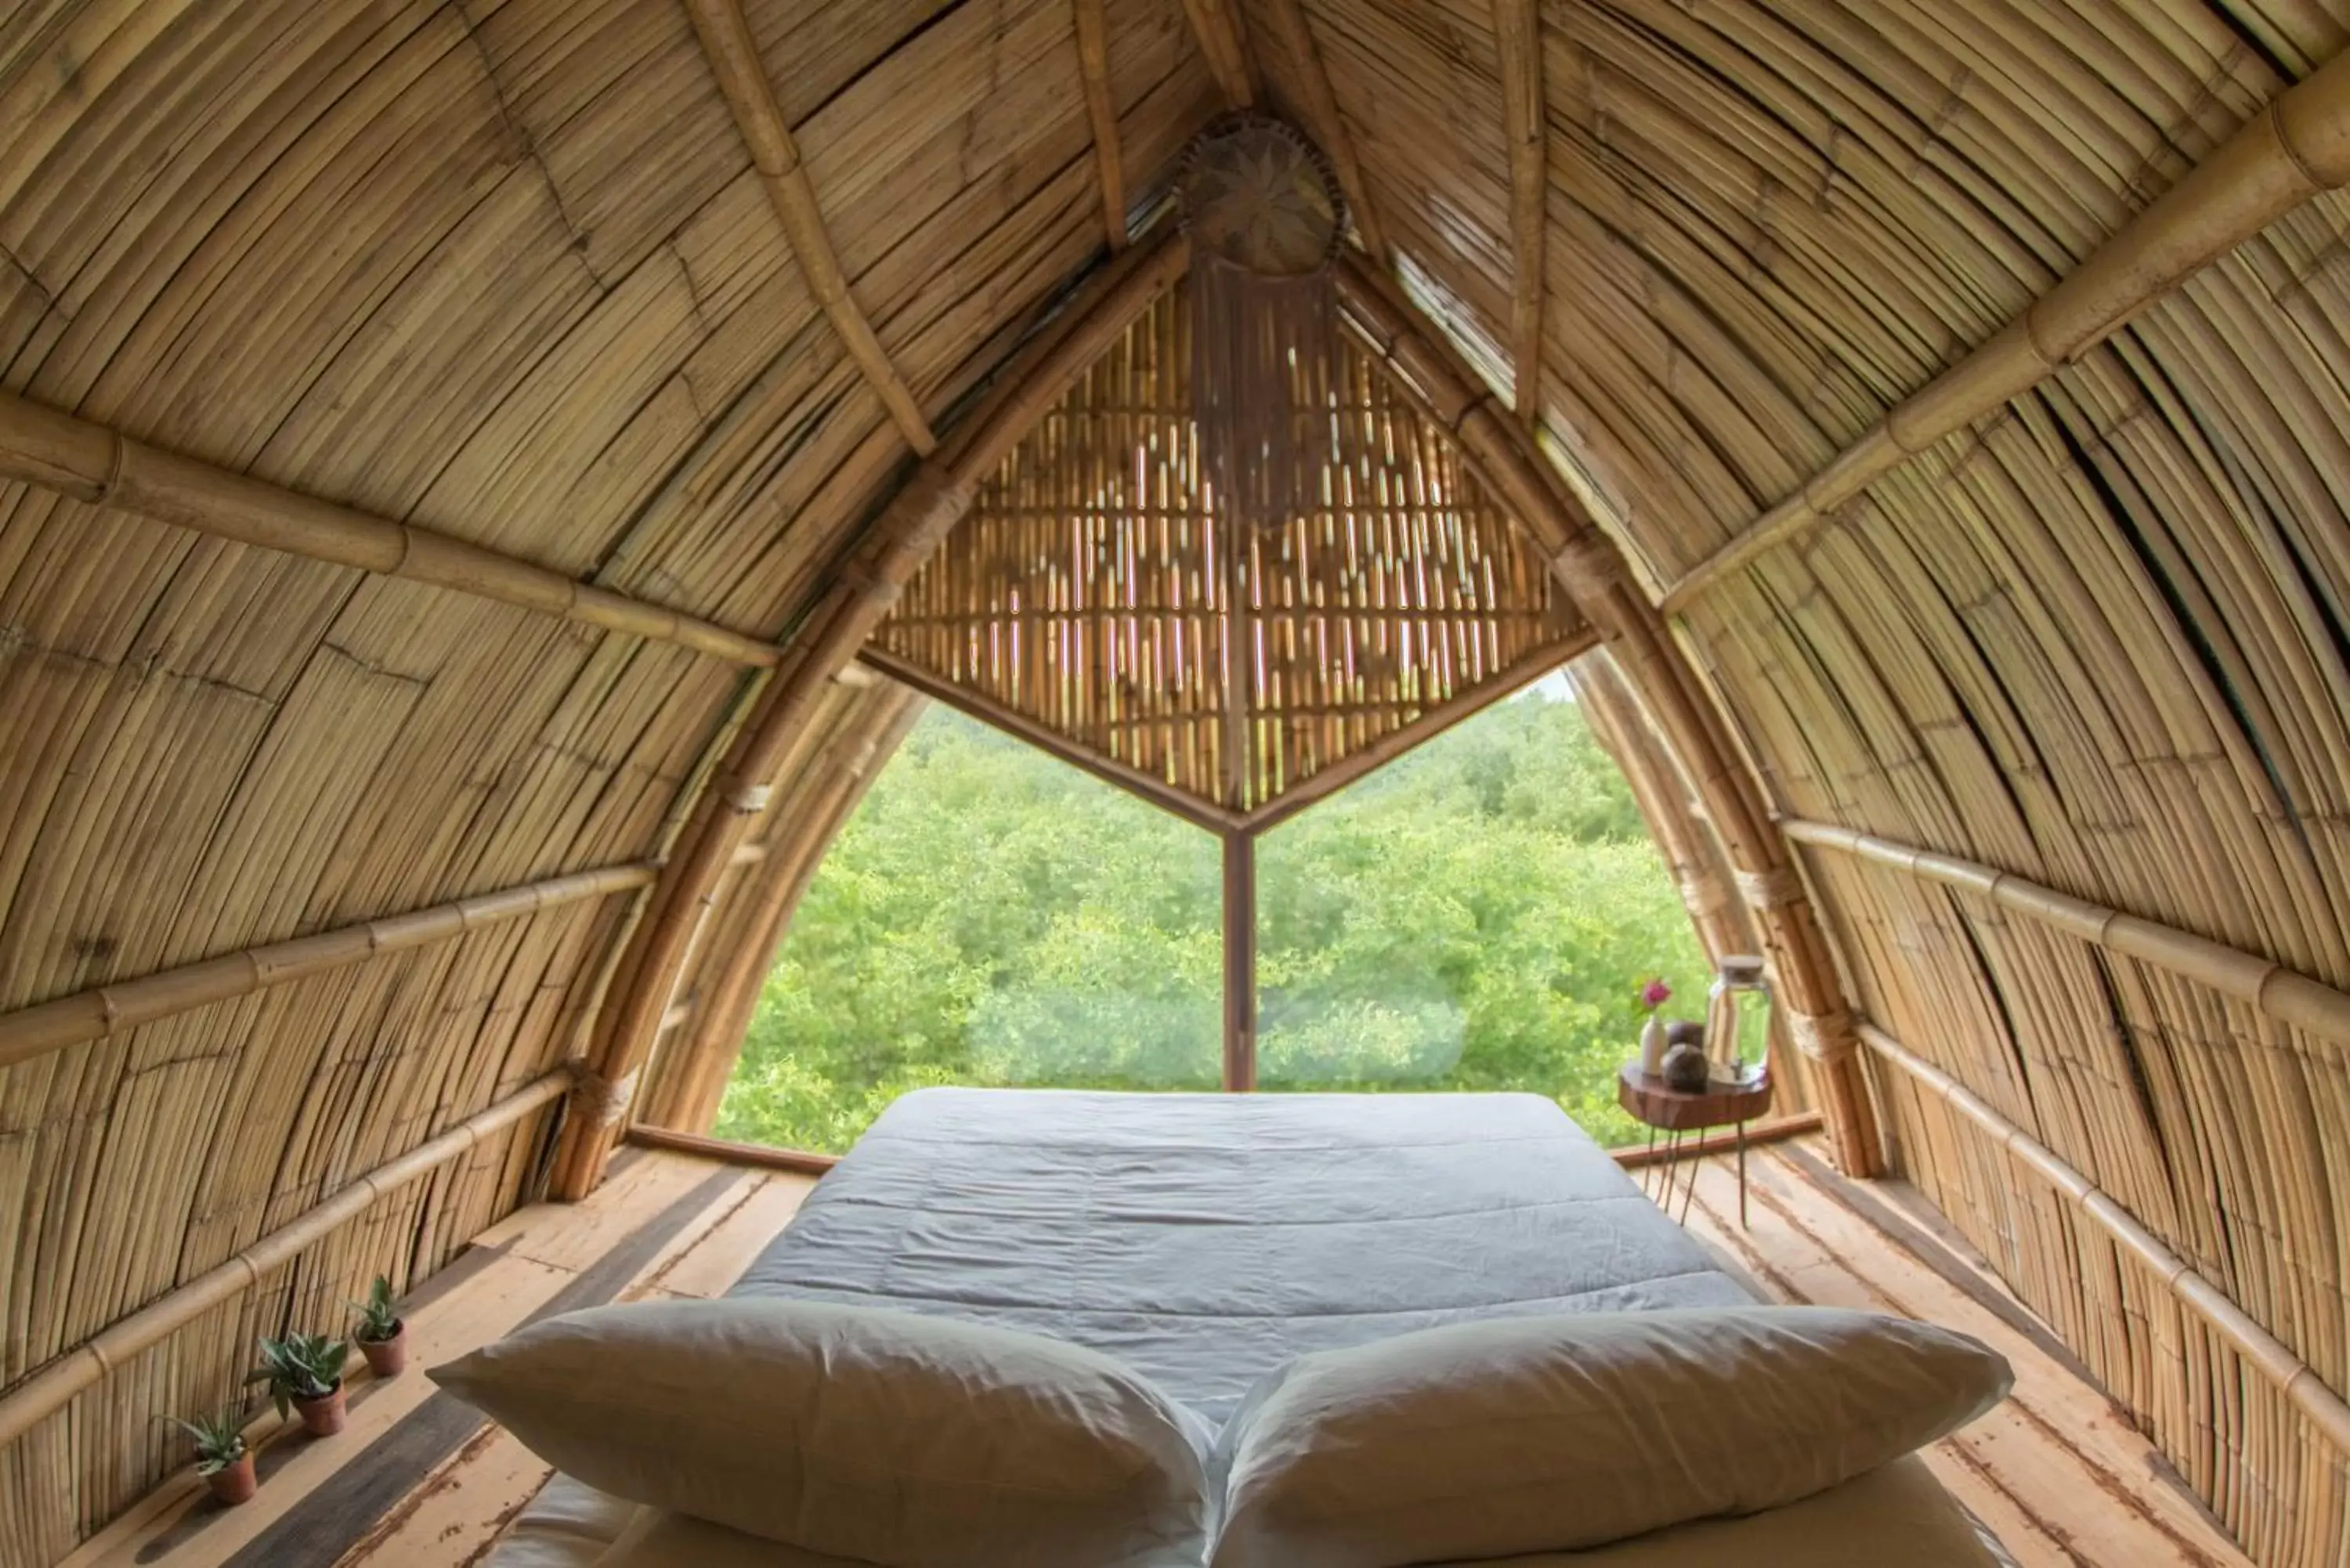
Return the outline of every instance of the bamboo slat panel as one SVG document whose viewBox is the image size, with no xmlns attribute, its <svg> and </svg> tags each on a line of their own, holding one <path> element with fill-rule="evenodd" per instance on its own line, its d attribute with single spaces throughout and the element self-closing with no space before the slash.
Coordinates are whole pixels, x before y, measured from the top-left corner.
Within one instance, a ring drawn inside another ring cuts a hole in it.
<svg viewBox="0 0 2350 1568">
<path fill-rule="evenodd" d="M 1250 530 L 1240 559 L 1200 466 L 1191 401 L 1188 290 L 1178 287 L 1139 319 L 1005 462 L 874 634 L 879 649 L 1121 768 L 1238 817 L 1269 806 L 1293 789 L 1480 689 L 1513 684 L 1580 629 L 1536 549 L 1500 513 L 1442 431 L 1395 390 L 1349 340 L 1335 375 L 1336 457 L 1320 482 L 1325 504 L 1276 528 Z M 1226 705 L 1235 662 L 1245 704 L 1237 731 Z"/>
<path fill-rule="evenodd" d="M 795 645 L 907 451 L 810 298 L 681 6 L 278 0 L 213 8 L 63 0 L 0 17 L 0 386 L 169 452 L 542 564 L 563 576 Z M 1833 524 L 1705 600 L 1684 639 L 1773 807 L 1974 860 L 2350 987 L 2350 203 L 2334 196 L 2293 212 L 2092 353 L 1879 481 Z M 1546 448 L 1651 587 L 1679 576 L 2066 275 L 2350 36 L 2337 0 L 1600 1 L 1539 7 L 1545 186 L 1536 414 Z M 0 490 L 0 1010 L 670 848 L 754 692 L 695 655 L 11 487 Z M 0 1382 L 12 1379 L 563 1055 L 608 983 L 629 915 L 620 904 L 541 916 L 184 1013 L 0 1071 Z M 1922 1055 L 2082 1172 L 2339 1393 L 2350 1386 L 2350 1066 L 2339 1046 L 2219 990 L 1882 866 L 1821 861 L 1813 880 L 1854 995 Z M 1092 118 L 1068 0 L 929 6 L 758 0 L 745 13 L 847 281 L 917 402 L 945 422 L 1104 242 Z M 1313 520 L 1253 546 L 1257 767 L 1224 780 L 1216 724 L 1179 732 L 1153 688 L 1194 694 L 1222 646 L 1193 627 L 1184 665 L 1104 662 L 1094 566 L 1064 546 L 1113 536 L 1063 488 L 1102 485 L 1111 444 L 1048 424 L 1033 500 L 999 495 L 993 538 L 1059 526 L 1024 657 L 1087 631 L 1086 659 L 998 666 L 1096 746 L 1135 745 L 1239 802 L 1294 791 L 1439 682 L 1482 691 L 1500 597 L 1335 600 L 1339 522 Z M 2131 1257 L 2085 1236 L 2064 1199 L 1961 1120 L 1880 1077 L 1898 1158 L 2103 1376 L 2265 1563 L 2328 1568 L 2344 1555 L 2342 1459 Z M 1503 60 L 1488 0 L 1234 0 L 1246 73 L 1340 131 L 1402 277 L 1498 387 L 1521 337 Z M 243 1305 L 158 1346 L 0 1455 L 0 1560 L 46 1563 L 166 1462 L 154 1409 L 211 1397 L 255 1324 L 338 1298 L 374 1266 L 427 1270 L 522 1190 L 539 1128 L 340 1231 Z M 1222 99 L 1180 0 L 1105 0 L 1104 80 L 1134 213 L 1154 205 L 1173 152 Z M 1417 477 L 1360 514 L 1410 518 L 1403 556 L 1496 564 L 1427 431 L 1381 446 L 1376 472 Z M 1159 432 L 1160 463 L 1118 471 L 1132 536 L 1211 539 L 1189 493 L 1143 493 L 1181 464 L 1165 409 L 1100 396 L 1090 418 Z M 1211 615 L 1211 584 L 1137 582 L 1130 619 Z M 794 773 L 777 789 L 821 805 L 839 780 Z"/>
<path fill-rule="evenodd" d="M 2054 376 L 1879 480 L 1835 523 L 1694 609 L 1684 636 L 1776 809 L 2003 867 L 2068 896 L 2192 932 L 2341 988 L 2349 983 L 2350 560 L 2347 556 L 2350 304 L 2339 262 L 2350 206 L 2337 194 L 2298 207 Z M 1842 4 L 1608 2 L 1544 10 L 1548 161 L 1543 433 L 1568 480 L 1660 589 L 2004 326 L 2350 38 L 2338 5 Z M 2264 1015 L 2236 996 L 1886 867 L 1829 856 L 1810 867 L 1857 1005 L 2074 1166 L 2340 1393 L 2350 1387 L 2345 1332 L 2350 1061 L 2336 1042 Z M 2331 1565 L 2345 1557 L 2343 1457 L 2133 1261 L 2082 1229 L 2046 1183 L 1880 1072 L 1897 1170 L 1923 1185 L 2122 1397 L 2262 1563 Z M 1308 0 L 1316 38 L 1408 281 L 1473 361 L 1499 365 L 1513 317 L 1505 99 L 1491 7 L 1475 0 Z"/>
<path fill-rule="evenodd" d="M 810 298 L 681 8 L 528 0 L 480 8 L 411 0 L 276 0 L 192 12 L 69 1 L 0 19 L 0 385 L 163 451 L 540 564 L 562 577 L 789 644 L 844 551 L 894 484 L 905 448 Z M 188 534 L 85 501 L 0 486 L 0 1012 L 464 897 L 664 854 L 758 683 L 693 653 L 451 592 Z M 629 899 L 547 913 L 203 1007 L 0 1070 L 0 1387 L 10 1386 L 374 1164 L 402 1154 L 578 1048 L 629 928 Z M 949 10 L 793 4 L 754 6 L 762 48 L 856 294 L 925 409 L 960 406 L 1099 247 L 1066 0 Z M 546 1144 L 545 1116 L 354 1220 L 0 1451 L 0 1563 L 47 1564 L 184 1455 L 152 1416 L 226 1399 L 258 1328 L 329 1321 L 371 1272 L 419 1280 L 521 1197 Z M 1174 0 L 1110 0 L 1109 84 L 1139 203 L 1216 95 Z"/>
</svg>

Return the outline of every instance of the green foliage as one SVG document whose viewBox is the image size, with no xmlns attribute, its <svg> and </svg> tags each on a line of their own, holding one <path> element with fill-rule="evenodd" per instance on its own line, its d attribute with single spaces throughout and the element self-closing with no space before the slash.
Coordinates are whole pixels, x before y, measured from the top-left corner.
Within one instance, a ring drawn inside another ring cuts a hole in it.
<svg viewBox="0 0 2350 1568">
<path fill-rule="evenodd" d="M 366 1299 L 348 1303 L 357 1316 L 355 1337 L 363 1343 L 379 1345 L 393 1338 L 400 1330 L 400 1319 L 389 1277 L 379 1275 L 372 1281 Z"/>
<path fill-rule="evenodd" d="M 187 1433 L 193 1441 L 195 1468 L 198 1476 L 209 1477 L 228 1469 L 243 1457 L 246 1449 L 241 1411 L 232 1408 L 187 1419 L 163 1417 Z"/>
<path fill-rule="evenodd" d="M 1212 837 L 941 706 L 931 708 L 845 829 L 810 887 L 763 996 L 718 1121 L 721 1136 L 816 1149 L 841 1150 L 899 1094 L 934 1083 L 1200 1089 L 1216 1085 L 1221 1059 L 1221 848 Z M 1527 1090 L 1553 1096 L 1604 1143 L 1631 1142 L 1640 1131 L 1614 1104 L 1614 1068 L 1636 1050 L 1642 983 L 1661 973 L 1685 1000 L 1703 993 L 1703 957 L 1623 782 L 1572 702 L 1536 693 L 1497 705 L 1260 840 L 1260 1081 L 1266 1088 Z"/>
<path fill-rule="evenodd" d="M 286 1417 L 294 1401 L 325 1397 L 340 1386 L 348 1347 L 346 1342 L 319 1334 L 293 1333 L 281 1339 L 262 1338 L 259 1342 L 261 1364 L 246 1376 L 246 1384 L 265 1383 L 280 1418 Z"/>
</svg>

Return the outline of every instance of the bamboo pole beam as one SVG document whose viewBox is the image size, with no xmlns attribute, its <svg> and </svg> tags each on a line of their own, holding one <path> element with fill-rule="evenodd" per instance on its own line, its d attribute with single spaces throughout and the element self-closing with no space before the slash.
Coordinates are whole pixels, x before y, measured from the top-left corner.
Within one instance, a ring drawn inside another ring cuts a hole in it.
<svg viewBox="0 0 2350 1568">
<path fill-rule="evenodd" d="M 1539 419 L 1543 349 L 1547 182 L 1546 127 L 1539 0 L 1492 0 L 1511 178 L 1513 265 L 1512 333 L 1514 375 L 1514 412 L 1530 429 Z"/>
<path fill-rule="evenodd" d="M 2317 194 L 2350 183 L 2350 55 L 2345 53 L 2282 94 L 2003 328 L 1896 407 L 1804 484 L 1671 585 L 1662 600 L 1668 613 L 1679 613 L 1724 577 L 1822 522 L 1912 457 L 2037 385 L 2274 221 Z"/>
<path fill-rule="evenodd" d="M 822 1177 L 837 1165 L 840 1157 L 817 1152 L 751 1145 L 637 1123 L 627 1129 L 624 1141 L 637 1146 L 708 1158 L 730 1165 Z"/>
<path fill-rule="evenodd" d="M 707 1133 L 717 1114 L 762 992 L 799 903 L 835 837 L 928 704 L 909 689 L 887 694 L 840 743 L 850 760 L 836 775 L 822 782 L 814 804 L 797 812 L 788 826 L 777 829 L 774 871 L 738 929 L 738 940 L 705 988 L 708 1002 L 698 1010 L 692 1035 L 660 1064 L 649 1090 L 642 1122 L 678 1131 Z"/>
<path fill-rule="evenodd" d="M 1421 712 L 1417 719 L 1320 770 L 1242 818 L 1240 826 L 1253 835 L 1267 832 L 1394 759 L 1517 691 L 1601 643 L 1597 632 L 1586 628 L 1538 649 L 1488 682 Z M 1264 714 L 1276 720 L 1295 711 Z M 1359 704 L 1343 711 L 1360 711 Z"/>
<path fill-rule="evenodd" d="M 2336 1449 L 2350 1454 L 2350 1407 L 2304 1360 L 2250 1316 L 2220 1286 L 2196 1270 L 2085 1175 L 1946 1073 L 1918 1056 L 1873 1023 L 1862 1022 L 1858 1032 L 1869 1050 L 1987 1132 L 1993 1141 L 2051 1183 L 2091 1225 L 2105 1232 L 2117 1249 L 2154 1274 L 2187 1314 L 2199 1319 L 2265 1378 Z"/>
<path fill-rule="evenodd" d="M 719 625 L 567 576 L 560 572 L 424 527 L 404 524 L 144 444 L 108 426 L 0 391 L 0 478 L 25 483 L 70 498 L 218 537 L 490 599 L 604 629 L 679 645 L 745 666 L 774 667 L 781 657 L 776 647 Z"/>
<path fill-rule="evenodd" d="M 1229 0 L 1182 0 L 1192 31 L 1211 72 L 1229 105 L 1236 109 L 1253 107 L 1257 96 L 1253 61 L 1249 57 L 1238 16 Z"/>
<path fill-rule="evenodd" d="M 1926 850 L 1830 824 L 1791 818 L 1781 825 L 1788 836 L 1797 842 L 1842 853 L 1980 896 L 2002 909 L 2057 929 L 2115 954 L 2145 962 L 2241 1001 L 2270 1019 L 2334 1041 L 2350 1042 L 2350 993 L 2261 956 L 2167 924 L 2080 898 L 1981 863 Z"/>
<path fill-rule="evenodd" d="M 1129 242 L 1119 123 L 1111 89 L 1105 0 L 1073 0 L 1074 28 L 1103 202 L 1103 217 L 1107 243 L 1113 252 L 1122 251 Z"/>
<path fill-rule="evenodd" d="M 1186 794 L 1157 777 L 1079 745 L 1036 721 L 962 685 L 943 679 L 877 646 L 867 646 L 857 656 L 869 667 L 926 696 L 1011 735 L 1067 764 L 1207 831 L 1221 834 L 1242 825 L 1241 815 Z"/>
<path fill-rule="evenodd" d="M 1348 322 L 1406 389 L 1451 431 L 1497 500 L 1552 554 L 1552 568 L 1591 626 L 1607 639 L 1626 681 L 1678 760 L 1719 834 L 1764 939 L 1792 1043 L 1814 1062 L 1837 1160 L 1849 1176 L 1874 1176 L 1883 1168 L 1874 1114 L 1835 957 L 1785 843 L 1766 812 L 1758 789 L 1657 608 L 1634 588 L 1622 554 L 1559 482 L 1522 423 L 1496 416 L 1473 371 L 1390 280 L 1347 255 L 1336 274 Z"/>
<path fill-rule="evenodd" d="M 1326 68 L 1300 0 L 1266 0 L 1263 12 L 1294 63 L 1299 99 L 1295 107 L 1309 133 L 1331 161 L 1363 245 L 1371 255 L 1386 265 L 1389 252 L 1356 149 L 1335 95 Z"/>
<path fill-rule="evenodd" d="M 888 357 L 862 307 L 854 300 L 810 181 L 756 48 L 755 40 L 739 0 L 687 0 L 687 9 L 708 60 L 809 287 L 862 376 L 876 392 L 916 453 L 928 456 L 937 441 L 912 392 Z"/>
<path fill-rule="evenodd" d="M 1573 670 L 1577 694 L 1596 737 L 1616 760 L 1657 846 L 1674 875 L 1678 890 L 1710 962 L 1730 954 L 1754 952 L 1758 942 L 1750 914 L 1737 898 L 1729 873 L 1698 822 L 1676 762 L 1659 742 L 1646 715 L 1609 659 L 1586 659 Z"/>
<path fill-rule="evenodd" d="M 565 876 L 228 953 L 139 978 L 102 985 L 0 1015 L 0 1066 L 13 1064 L 77 1043 L 116 1035 L 163 1017 L 368 961 L 381 954 L 426 946 L 490 925 L 646 886 L 656 880 L 650 863 L 631 863 Z"/>
<path fill-rule="evenodd" d="M 1257 884 L 1253 835 L 1234 829 L 1222 836 L 1222 973 L 1224 994 L 1222 1084 L 1226 1092 L 1251 1093 L 1257 1087 Z"/>
<path fill-rule="evenodd" d="M 1189 249 L 1171 228 L 1133 246 L 1086 286 L 1012 361 L 966 421 L 912 472 L 807 617 L 812 634 L 765 691 L 701 796 L 630 941 L 617 992 L 598 1014 L 597 1032 L 557 1157 L 554 1193 L 567 1201 L 583 1198 L 599 1183 L 616 1137 L 625 1125 L 639 1074 L 724 868 L 768 803 L 772 784 L 805 732 L 827 686 L 852 659 L 913 573 L 969 508 L 979 483 L 998 465 L 1035 421 L 1184 269 Z"/>
<path fill-rule="evenodd" d="M 142 1352 L 152 1347 L 207 1311 L 259 1285 L 262 1277 L 401 1187 L 468 1152 L 485 1139 L 561 1097 L 572 1078 L 568 1069 L 556 1069 L 400 1157 L 359 1177 L 324 1201 L 241 1250 L 222 1263 L 170 1291 L 25 1379 L 0 1400 L 0 1447 L 13 1441 Z"/>
</svg>

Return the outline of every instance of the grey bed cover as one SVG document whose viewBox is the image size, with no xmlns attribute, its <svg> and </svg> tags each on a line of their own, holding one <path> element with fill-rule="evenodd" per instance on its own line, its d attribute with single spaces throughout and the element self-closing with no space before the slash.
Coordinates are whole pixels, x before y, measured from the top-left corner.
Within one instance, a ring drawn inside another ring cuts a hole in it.
<svg viewBox="0 0 2350 1568">
<path fill-rule="evenodd" d="M 1255 1380 L 1298 1355 L 1461 1320 L 1519 1314 L 1745 1304 L 1752 1296 L 1662 1212 L 1553 1101 L 1534 1095 L 1154 1095 L 928 1088 L 891 1105 L 734 1287 L 734 1295 L 782 1295 L 957 1315 L 1062 1337 L 1121 1357 L 1216 1428 Z"/>
</svg>

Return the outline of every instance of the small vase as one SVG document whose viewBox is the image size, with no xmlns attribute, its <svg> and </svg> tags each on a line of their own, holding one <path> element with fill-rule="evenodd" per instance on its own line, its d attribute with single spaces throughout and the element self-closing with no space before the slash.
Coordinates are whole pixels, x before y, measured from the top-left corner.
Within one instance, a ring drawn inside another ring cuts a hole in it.
<svg viewBox="0 0 2350 1568">
<path fill-rule="evenodd" d="M 311 1436 L 320 1438 L 335 1436 L 344 1429 L 346 1422 L 345 1389 L 338 1383 L 328 1394 L 311 1399 L 294 1399 L 293 1404 L 304 1428 Z"/>
<path fill-rule="evenodd" d="M 403 1371 L 407 1361 L 407 1345 L 405 1325 L 403 1321 L 396 1324 L 390 1337 L 378 1341 L 359 1340 L 359 1347 L 373 1376 L 379 1380 L 394 1377 Z"/>
<path fill-rule="evenodd" d="M 1639 1066 L 1644 1074 L 1652 1077 L 1661 1075 L 1663 1062 L 1669 1043 L 1667 1028 L 1659 1017 L 1653 1010 L 1648 1016 L 1639 1036 Z"/>
<path fill-rule="evenodd" d="M 249 1448 L 236 1460 L 205 1478 L 213 1495 L 223 1506 L 231 1507 L 247 1502 L 255 1496 L 257 1487 L 255 1453 Z"/>
</svg>

